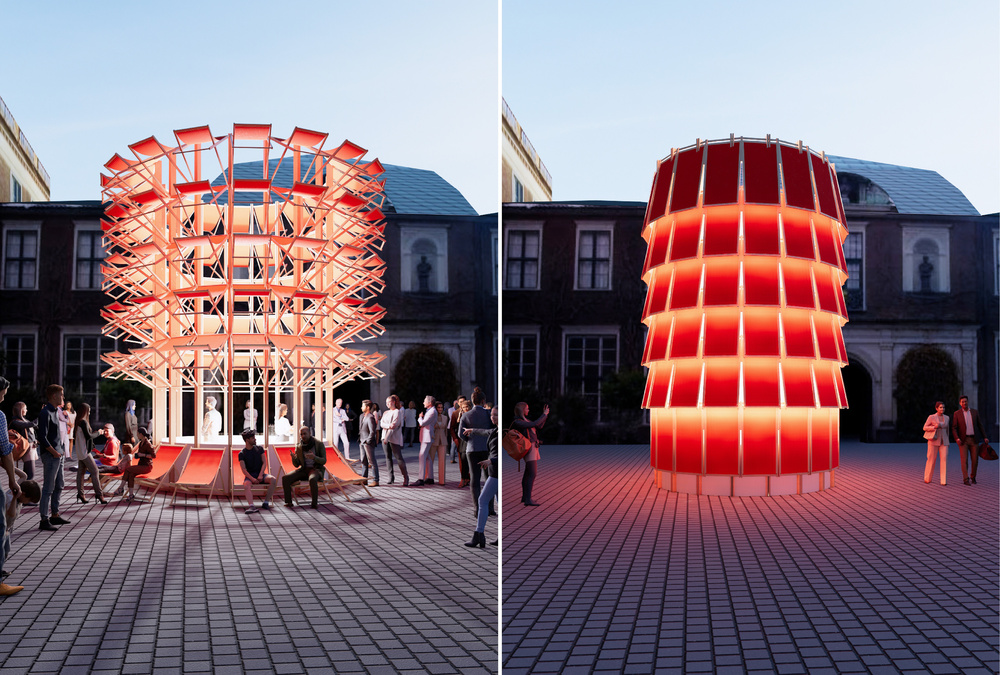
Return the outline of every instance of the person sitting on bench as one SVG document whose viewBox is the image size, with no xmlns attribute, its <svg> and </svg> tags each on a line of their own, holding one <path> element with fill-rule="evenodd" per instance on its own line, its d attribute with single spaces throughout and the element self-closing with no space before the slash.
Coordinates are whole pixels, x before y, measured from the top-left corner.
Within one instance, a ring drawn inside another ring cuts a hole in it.
<svg viewBox="0 0 1000 675">
<path fill-rule="evenodd" d="M 308 426 L 302 426 L 299 431 L 299 442 L 291 453 L 292 462 L 299 469 L 285 475 L 282 480 L 286 507 L 293 507 L 291 484 L 304 480 L 309 480 L 311 499 L 311 508 L 318 509 L 318 484 L 323 479 L 326 460 L 326 452 L 324 444 L 318 439 L 314 438 Z"/>
<path fill-rule="evenodd" d="M 246 513 L 257 513 L 258 509 L 254 507 L 252 492 L 253 485 L 267 483 L 267 492 L 261 507 L 266 510 L 270 509 L 270 505 L 276 485 L 276 477 L 266 473 L 265 460 L 265 450 L 256 443 L 256 433 L 254 429 L 248 428 L 241 433 L 246 445 L 238 454 L 240 465 L 245 477 L 244 482 L 245 494 L 248 505 Z"/>
</svg>

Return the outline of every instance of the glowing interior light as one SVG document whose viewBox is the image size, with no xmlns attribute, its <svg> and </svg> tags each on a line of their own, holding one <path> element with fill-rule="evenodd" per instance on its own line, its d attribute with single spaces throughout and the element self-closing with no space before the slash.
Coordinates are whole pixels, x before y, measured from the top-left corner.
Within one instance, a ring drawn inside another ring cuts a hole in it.
<svg viewBox="0 0 1000 675">
<path fill-rule="evenodd" d="M 801 145 L 763 139 L 731 139 L 704 142 L 676 151 L 658 164 L 642 234 L 648 246 L 643 278 L 649 288 L 642 318 L 648 329 L 643 361 L 648 370 L 643 406 L 651 411 L 651 463 L 657 473 L 657 484 L 667 489 L 696 494 L 767 495 L 809 492 L 832 487 L 839 460 L 839 408 L 848 407 L 840 368 L 848 363 L 841 331 L 848 318 L 841 288 L 847 277 L 842 245 L 847 232 L 835 169 L 824 156 Z"/>
<path fill-rule="evenodd" d="M 333 411 L 332 390 L 344 381 L 382 376 L 377 366 L 384 356 L 349 345 L 381 335 L 384 310 L 373 299 L 383 288 L 383 185 L 379 160 L 361 161 L 366 151 L 348 141 L 327 149 L 327 134 L 297 128 L 286 139 L 272 135 L 270 125 L 236 124 L 231 132 L 217 136 L 206 126 L 174 131 L 175 144 L 164 144 L 152 137 L 131 145 L 128 158 L 117 154 L 105 165 L 110 175 L 101 175 L 106 214 L 103 226 L 108 256 L 103 266 L 105 291 L 115 299 L 102 312 L 105 334 L 120 338 L 131 349 L 104 355 L 105 377 L 134 379 L 153 390 L 153 433 L 157 439 L 230 446 L 242 429 L 242 410 L 234 411 L 234 394 L 263 403 L 257 430 L 265 430 L 280 402 L 290 407 L 289 421 L 296 428 L 310 400 L 317 410 Z M 222 412 L 223 428 L 210 437 L 198 436 L 207 397 L 213 396 Z M 319 437 L 330 421 L 317 413 L 314 430 Z"/>
</svg>

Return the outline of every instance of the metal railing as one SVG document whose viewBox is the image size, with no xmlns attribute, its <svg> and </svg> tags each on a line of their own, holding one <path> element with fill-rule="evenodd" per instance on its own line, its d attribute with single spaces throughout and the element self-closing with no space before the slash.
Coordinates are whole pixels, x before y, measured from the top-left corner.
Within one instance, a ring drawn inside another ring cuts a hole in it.
<svg viewBox="0 0 1000 675">
<path fill-rule="evenodd" d="M 20 128 L 8 107 L 0 96 L 0 114 L 11 130 L 13 134 L 17 136 L 22 149 L 27 156 L 30 164 L 35 167 L 42 178 L 46 187 L 50 187 L 51 181 L 50 176 L 37 156 L 34 150 L 23 131 Z"/>
</svg>

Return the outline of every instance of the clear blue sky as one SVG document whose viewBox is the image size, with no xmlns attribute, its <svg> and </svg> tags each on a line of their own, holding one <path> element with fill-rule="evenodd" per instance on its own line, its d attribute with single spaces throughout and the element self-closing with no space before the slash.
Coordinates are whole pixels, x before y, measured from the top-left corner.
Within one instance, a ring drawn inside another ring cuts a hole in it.
<svg viewBox="0 0 1000 675">
<path fill-rule="evenodd" d="M 729 134 L 797 140 L 829 154 L 935 170 L 959 188 L 982 214 L 1000 211 L 1000 4 L 996 0 L 817 2 L 760 0 L 752 2 L 701 0 L 697 2 L 540 2 L 536 0 L 503 0 L 503 94 L 553 176 L 554 199 L 647 200 L 657 159 L 700 139 L 727 138 Z"/>
<path fill-rule="evenodd" d="M 228 132 L 234 122 L 269 123 L 279 137 L 300 126 L 330 133 L 331 143 L 349 139 L 383 162 L 433 170 L 457 187 L 480 214 L 498 211 L 498 8 L 496 2 L 386 0 L 381 2 L 285 1 L 179 2 L 6 2 L 2 4 L 3 35 L 0 46 L 0 92 L 52 178 L 52 200 L 100 199 L 99 175 L 110 156 L 151 135 L 173 143 L 172 130 L 208 123 L 216 133 Z"/>
</svg>

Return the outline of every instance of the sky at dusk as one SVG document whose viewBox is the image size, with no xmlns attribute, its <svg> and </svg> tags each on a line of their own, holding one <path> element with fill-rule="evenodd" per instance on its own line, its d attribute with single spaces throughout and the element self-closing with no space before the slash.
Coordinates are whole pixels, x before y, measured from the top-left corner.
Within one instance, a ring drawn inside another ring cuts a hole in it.
<svg viewBox="0 0 1000 675">
<path fill-rule="evenodd" d="M 494 2 L 388 0 L 380 3 L 314 2 L 195 2 L 183 0 L 169 3 L 104 2 L 96 3 L 3 3 L 4 36 L 0 44 L 0 93 L 51 177 L 52 201 L 99 199 L 102 166 L 117 152 L 127 154 L 129 145 L 152 135 L 172 145 L 173 130 L 208 124 L 217 135 L 231 131 L 233 123 L 271 123 L 273 135 L 286 136 L 297 126 L 329 133 L 328 148 L 348 138 L 385 163 L 433 170 L 458 188 L 480 214 L 499 210 L 498 130 L 498 8 Z"/>
<path fill-rule="evenodd" d="M 586 0 L 572 4 L 529 0 L 503 0 L 503 95 L 553 176 L 553 200 L 647 200 L 657 160 L 700 139 L 766 136 L 804 143 L 818 152 L 937 171 L 964 193 L 982 214 L 1000 211 L 1000 4 L 993 0 L 891 2 L 882 0 L 824 3 L 785 1 L 624 2 L 613 5 Z"/>
</svg>

